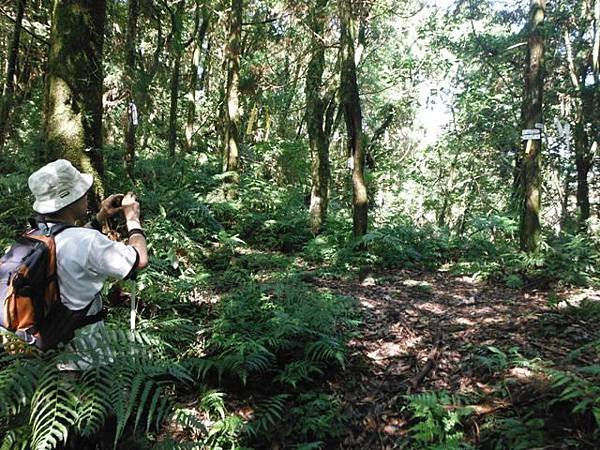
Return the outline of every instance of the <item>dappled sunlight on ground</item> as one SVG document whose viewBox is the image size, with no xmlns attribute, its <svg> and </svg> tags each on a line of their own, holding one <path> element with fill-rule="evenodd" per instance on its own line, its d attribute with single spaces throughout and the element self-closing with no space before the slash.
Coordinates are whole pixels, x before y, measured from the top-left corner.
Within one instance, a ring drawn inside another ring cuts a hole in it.
<svg viewBox="0 0 600 450">
<path fill-rule="evenodd" d="M 315 286 L 356 298 L 361 306 L 364 322 L 361 336 L 350 341 L 351 365 L 334 384 L 334 388 L 343 401 L 352 423 L 350 434 L 344 438 L 342 448 L 392 448 L 408 429 L 403 409 L 407 393 L 431 389 L 444 390 L 473 396 L 474 426 L 487 415 L 530 403 L 549 387 L 548 377 L 529 367 L 509 367 L 498 371 L 494 364 L 511 365 L 488 349 L 497 349 L 508 358 L 539 358 L 559 364 L 568 353 L 585 343 L 600 337 L 600 325 L 579 319 L 567 318 L 548 303 L 548 293 L 539 291 L 522 292 L 499 285 L 486 285 L 468 277 L 453 277 L 447 273 L 399 270 L 385 273 L 380 279 L 374 274 L 368 277 L 368 283 L 314 279 Z M 506 387 L 500 398 L 496 390 L 499 379 Z M 478 432 L 473 431 L 473 440 L 477 445 Z M 586 292 L 587 297 L 594 297 L 594 293 Z"/>
</svg>

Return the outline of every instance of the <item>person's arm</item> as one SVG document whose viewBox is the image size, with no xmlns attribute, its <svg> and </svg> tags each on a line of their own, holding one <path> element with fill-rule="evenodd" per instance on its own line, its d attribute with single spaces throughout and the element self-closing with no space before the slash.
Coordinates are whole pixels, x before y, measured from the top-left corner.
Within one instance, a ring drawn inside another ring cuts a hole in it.
<svg viewBox="0 0 600 450">
<path fill-rule="evenodd" d="M 126 220 L 127 228 L 129 235 L 128 245 L 129 245 L 135 249 L 138 255 L 138 261 L 137 268 L 144 268 L 148 266 L 148 256 L 146 239 L 140 221 L 140 206 L 136 199 L 135 194 L 130 192 L 123 197 L 121 207 Z"/>
</svg>

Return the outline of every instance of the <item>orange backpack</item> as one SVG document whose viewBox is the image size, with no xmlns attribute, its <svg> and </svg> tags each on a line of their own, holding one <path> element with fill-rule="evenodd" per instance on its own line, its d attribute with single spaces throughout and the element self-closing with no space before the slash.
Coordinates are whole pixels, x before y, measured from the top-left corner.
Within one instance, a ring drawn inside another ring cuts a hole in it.
<svg viewBox="0 0 600 450">
<path fill-rule="evenodd" d="M 45 326 L 45 320 L 61 305 L 57 275 L 55 236 L 62 231 L 71 226 L 66 224 L 57 224 L 49 228 L 45 226 L 45 232 L 35 229 L 24 234 L 9 250 L 0 260 L 0 327 L 12 332 L 25 341 L 43 350 L 54 347 L 63 340 L 63 336 L 56 336 L 57 330 L 52 327 Z"/>
</svg>

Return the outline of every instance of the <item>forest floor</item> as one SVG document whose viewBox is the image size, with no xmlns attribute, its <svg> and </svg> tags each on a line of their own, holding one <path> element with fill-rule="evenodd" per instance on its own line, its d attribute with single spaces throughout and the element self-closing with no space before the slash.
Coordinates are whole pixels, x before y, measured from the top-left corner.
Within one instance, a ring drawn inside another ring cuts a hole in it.
<svg viewBox="0 0 600 450">
<path fill-rule="evenodd" d="M 572 352 L 600 336 L 600 324 L 597 317 L 582 317 L 572 305 L 584 298 L 597 302 L 600 294 L 592 290 L 577 290 L 557 292 L 531 289 L 517 290 L 498 285 L 477 282 L 472 278 L 441 271 L 422 272 L 394 269 L 381 274 L 371 274 L 359 280 L 319 279 L 312 280 L 315 287 L 355 298 L 361 310 L 363 322 L 358 336 L 351 340 L 348 366 L 333 381 L 330 387 L 341 400 L 350 423 L 339 443 L 341 448 L 371 449 L 400 448 L 412 424 L 406 409 L 407 394 L 429 390 L 444 391 L 459 395 L 463 403 L 471 407 L 473 412 L 464 423 L 465 436 L 476 448 L 485 448 L 489 433 L 486 423 L 507 417 L 517 417 L 524 423 L 530 418 L 543 417 L 546 440 L 557 445 L 543 448 L 571 448 L 567 442 L 576 443 L 579 448 L 598 448 L 589 439 L 586 422 L 594 419 L 571 414 L 572 406 L 550 401 L 553 397 L 549 377 L 535 367 L 540 366 L 556 369 L 595 364 L 586 353 L 573 356 Z M 511 443 L 505 439 L 506 449 Z"/>
</svg>

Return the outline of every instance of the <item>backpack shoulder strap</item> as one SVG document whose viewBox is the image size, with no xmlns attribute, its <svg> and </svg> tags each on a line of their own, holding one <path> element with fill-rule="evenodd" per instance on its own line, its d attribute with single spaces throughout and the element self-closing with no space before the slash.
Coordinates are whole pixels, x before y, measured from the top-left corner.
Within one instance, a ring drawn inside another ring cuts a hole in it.
<svg viewBox="0 0 600 450">
<path fill-rule="evenodd" d="M 74 227 L 74 225 L 72 225 L 64 223 L 56 223 L 49 228 L 49 235 L 53 237 L 54 237 L 66 229 Z"/>
<path fill-rule="evenodd" d="M 24 234 L 29 235 L 41 235 L 45 236 L 54 237 L 66 229 L 75 226 L 65 223 L 59 222 L 55 223 L 51 226 L 48 225 L 44 217 L 38 215 L 28 219 L 30 226 L 30 230 Z"/>
</svg>

